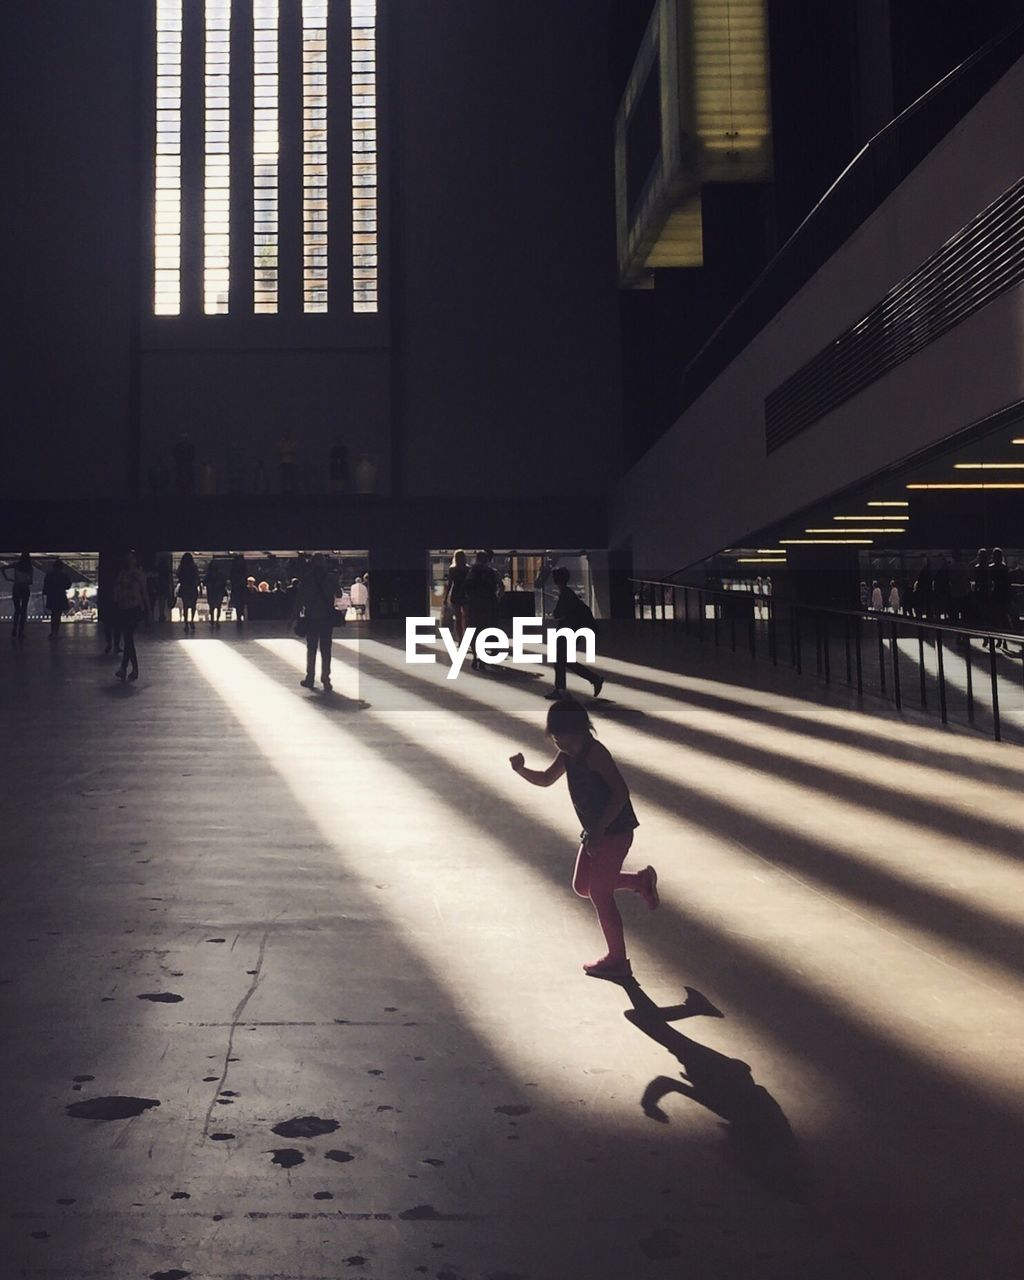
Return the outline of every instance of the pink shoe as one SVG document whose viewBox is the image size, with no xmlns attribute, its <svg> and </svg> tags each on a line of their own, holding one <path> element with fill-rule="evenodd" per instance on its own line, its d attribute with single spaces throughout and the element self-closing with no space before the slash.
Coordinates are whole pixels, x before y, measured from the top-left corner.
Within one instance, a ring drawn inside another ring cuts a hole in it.
<svg viewBox="0 0 1024 1280">
<path fill-rule="evenodd" d="M 657 872 L 650 864 L 639 873 L 639 887 L 637 891 L 644 900 L 649 909 L 653 910 L 659 906 L 660 900 L 657 888 Z"/>
<path fill-rule="evenodd" d="M 583 966 L 584 972 L 589 976 L 617 981 L 629 980 L 633 976 L 629 960 L 615 961 L 608 957 L 606 957 L 598 961 Z"/>
</svg>

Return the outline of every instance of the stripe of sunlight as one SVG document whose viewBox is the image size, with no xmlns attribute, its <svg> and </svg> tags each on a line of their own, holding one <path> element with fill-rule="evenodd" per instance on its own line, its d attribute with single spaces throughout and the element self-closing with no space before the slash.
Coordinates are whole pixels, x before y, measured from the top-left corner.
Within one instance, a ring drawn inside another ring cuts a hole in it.
<svg viewBox="0 0 1024 1280">
<path fill-rule="evenodd" d="M 814 786 L 781 779 L 772 769 L 772 754 L 793 754 L 783 748 L 799 735 L 766 727 L 757 734 L 766 759 L 762 768 L 720 759 L 711 752 L 687 745 L 685 737 L 672 744 L 621 721 L 601 721 L 602 736 L 615 736 L 623 762 L 644 772 L 661 785 L 701 787 L 712 795 L 725 795 L 731 808 L 802 838 L 809 837 L 884 873 L 895 882 L 931 893 L 947 902 L 960 902 L 1015 931 L 1021 927 L 1020 911 L 1014 909 L 1024 895 L 1024 868 L 1021 863 L 925 824 L 872 810 Z M 910 793 L 922 774 L 921 798 L 931 802 L 939 785 L 951 791 L 948 775 L 918 765 L 894 768 L 892 761 L 886 764 L 887 785 L 896 795 Z M 522 700 L 498 681 L 487 684 L 487 699 L 532 731 L 538 720 L 521 712 Z M 394 669 L 418 673 L 447 671 L 446 665 L 406 667 L 401 653 L 380 642 L 369 641 L 375 659 Z M 728 742 L 730 736 L 717 721 L 719 713 L 684 709 L 678 713 L 681 729 L 699 726 Z M 632 690 L 631 699 L 640 711 L 645 707 L 662 718 L 675 720 L 678 703 Z M 832 769 L 832 750 L 813 740 L 792 758 L 810 757 L 811 763 Z M 678 751 L 685 762 L 685 772 L 657 768 L 652 750 Z M 971 806 L 985 802 L 980 787 L 964 784 L 965 799 Z M 734 735 L 742 741 L 751 728 L 749 720 L 725 715 L 721 718 L 746 732 Z M 994 806 L 1007 807 L 1008 791 L 992 788 Z M 870 753 L 849 749 L 853 756 L 849 774 L 856 779 L 859 757 Z M 903 928 L 912 928 L 896 910 L 890 917 Z M 972 954 L 970 937 L 959 945 L 967 957 Z M 480 686 L 460 679 L 460 690 Z M 928 931 L 921 929 L 921 945 L 926 945 Z M 451 682 L 443 680 L 444 687 L 452 693 Z M 861 910 L 861 899 L 849 899 Z"/>
<path fill-rule="evenodd" d="M 972 689 L 974 702 L 990 717 L 993 709 L 988 650 L 972 646 L 972 658 L 980 658 L 983 665 L 972 664 Z M 1020 675 L 1013 680 L 1004 675 L 998 680 L 1000 716 L 1002 723 L 1020 729 L 1024 728 L 1024 711 L 1018 710 L 1011 702 L 1021 702 Z M 967 683 L 967 664 L 963 654 L 946 644 L 943 650 L 944 677 L 947 683 L 966 697 Z M 924 649 L 926 674 L 935 682 L 938 678 L 937 656 L 934 646 L 925 644 Z M 901 639 L 897 642 L 899 649 L 916 668 L 919 655 L 917 640 Z M 1018 808 L 1024 811 L 1024 805 L 1018 804 Z M 1001 661 L 997 654 L 997 663 Z"/>
<path fill-rule="evenodd" d="M 754 940 L 773 955 L 773 962 L 804 977 L 848 1017 L 887 1035 L 894 1026 L 894 1009 L 901 1010 L 898 1033 L 891 1037 L 902 1048 L 908 1045 L 942 1069 L 950 1069 L 949 1044 L 964 1046 L 953 1070 L 965 1082 L 981 1080 L 1016 1107 L 1024 1107 L 1014 1055 L 991 1053 L 992 1043 L 1015 1044 L 1024 1012 L 1024 985 L 942 939 L 955 958 L 936 954 L 931 936 L 899 920 L 873 919 L 862 906 L 851 907 L 836 893 L 825 893 L 736 842 L 716 836 L 661 806 L 644 804 L 640 848 L 669 874 L 658 884 L 667 905 L 699 913 L 722 932 Z M 521 744 L 463 717 L 459 721 L 459 769 L 509 803 L 524 806 L 528 789 L 504 767 L 507 755 Z M 392 710 L 372 713 L 400 728 L 402 736 L 432 753 L 445 738 L 438 732 L 437 715 L 411 715 L 399 688 L 391 687 Z M 650 773 L 648 759 L 630 751 L 629 731 L 612 724 L 601 732 L 629 771 L 629 759 Z M 442 665 L 405 668 L 400 655 L 391 663 L 453 693 Z M 303 647 L 293 641 L 259 641 L 299 670 L 304 662 Z M 659 850 L 679 850 L 687 849 L 686 884 L 675 879 Z M 720 768 L 706 773 L 717 794 L 724 789 L 731 799 L 736 778 Z M 376 653 L 391 647 L 372 641 L 335 643 L 346 661 L 362 645 Z M 864 982 L 866 961 L 873 972 L 886 974 L 886 982 Z M 905 1011 L 926 1005 L 928 1017 L 917 1021 Z M 538 721 L 513 715 L 538 735 Z M 500 692 L 497 681 L 483 685 L 489 698 Z M 688 764 L 677 772 L 685 774 L 698 753 L 687 753 Z M 451 696 L 453 715 L 464 694 Z M 372 679 L 363 665 L 361 680 Z M 675 772 L 659 775 L 672 782 Z M 652 961 L 643 948 L 645 966 Z"/>
<path fill-rule="evenodd" d="M 863 736 L 883 740 L 898 739 L 908 745 L 950 752 L 979 763 L 995 765 L 1018 772 L 1024 784 L 1024 760 L 1018 762 L 1009 756 L 1005 748 L 993 742 L 959 737 L 952 743 L 948 731 L 910 724 L 897 720 L 875 720 L 858 710 L 839 708 L 783 694 L 672 672 L 602 655 L 599 664 L 604 674 L 621 674 L 659 683 L 670 689 L 707 693 L 750 709 L 764 708 L 798 716 L 805 720 L 854 730 Z"/>
<path fill-rule="evenodd" d="M 817 738 L 770 724 L 752 720 L 749 714 L 710 709 L 644 690 L 629 689 L 630 702 L 638 709 L 655 706 L 658 717 L 684 729 L 691 728 L 721 735 L 723 722 L 733 725 L 740 740 L 754 736 L 759 748 L 819 767 L 827 760 L 828 771 L 866 782 L 899 798 L 914 792 L 941 813 L 944 809 L 960 817 L 965 803 L 982 811 L 987 821 L 1024 834 L 1024 805 L 1017 802 L 1017 793 L 999 782 L 986 782 L 968 774 L 958 780 L 947 771 L 915 760 L 893 761 L 866 748 L 832 741 L 825 749 Z M 987 856 L 972 845 L 972 856 Z M 597 661 L 602 671 L 609 669 L 604 659 Z M 936 670 L 933 655 L 930 671 Z M 908 817 L 901 820 L 916 826 Z M 852 713 L 863 719 L 863 712 Z"/>
<path fill-rule="evenodd" d="M 580 1078 L 599 1060 L 638 1065 L 637 1089 L 664 1064 L 657 1048 L 638 1050 L 635 1033 L 621 1017 L 591 1019 L 586 1002 L 603 987 L 580 974 L 579 963 L 599 953 L 591 915 L 539 873 L 529 871 L 443 799 L 461 784 L 461 763 L 446 764 L 432 789 L 401 766 L 401 755 L 388 754 L 324 714 L 224 643 L 215 641 L 184 648 L 189 658 L 234 715 L 328 843 L 441 989 L 447 991 L 463 1019 L 500 1060 L 526 1080 L 544 1080 L 547 1092 L 566 1105 L 578 1105 Z M 640 1123 L 635 1091 L 629 1087 L 601 1094 L 602 1112 Z M 588 996 L 552 994 L 551 951 L 560 952 L 559 971 L 578 978 Z M 345 839 L 352 831 L 353 797 L 360 798 L 360 828 L 351 845 Z M 292 648 L 304 661 L 304 646 L 288 640 L 277 642 L 285 652 Z M 359 714 L 361 731 L 369 713 Z"/>
</svg>

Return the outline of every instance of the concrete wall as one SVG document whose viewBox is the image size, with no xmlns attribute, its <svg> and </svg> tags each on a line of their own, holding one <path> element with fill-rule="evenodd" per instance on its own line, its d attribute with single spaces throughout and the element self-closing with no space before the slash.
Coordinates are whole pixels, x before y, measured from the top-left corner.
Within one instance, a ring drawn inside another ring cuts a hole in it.
<svg viewBox="0 0 1024 1280">
<path fill-rule="evenodd" d="M 131 31 L 137 15 L 130 0 L 100 4 L 47 5 L 18 0 L 0 13 L 0 142 L 5 191 L 0 206 L 4 233 L 3 464 L 0 468 L 0 495 L 59 493 L 97 495 L 124 492 L 129 451 L 130 340 L 136 219 L 134 158 L 137 118 L 132 63 L 124 57 L 126 31 Z"/>
<path fill-rule="evenodd" d="M 1024 173 L 1024 64 L 1018 64 L 928 157 L 626 476 L 613 498 L 610 516 L 612 546 L 632 540 L 633 566 L 638 576 L 661 576 L 729 545 L 743 545 L 746 535 L 939 440 L 963 426 L 1024 397 L 1024 287 L 1009 291 L 768 457 L 764 439 L 764 398 L 784 379 L 873 306 L 897 283 Z"/>
<path fill-rule="evenodd" d="M 405 487 L 410 494 L 606 492 L 620 414 L 613 202 L 612 119 L 607 50 L 607 0 L 519 0 L 514 4 L 459 0 L 394 0 L 393 65 L 396 110 L 398 255 L 395 306 Z"/>
</svg>

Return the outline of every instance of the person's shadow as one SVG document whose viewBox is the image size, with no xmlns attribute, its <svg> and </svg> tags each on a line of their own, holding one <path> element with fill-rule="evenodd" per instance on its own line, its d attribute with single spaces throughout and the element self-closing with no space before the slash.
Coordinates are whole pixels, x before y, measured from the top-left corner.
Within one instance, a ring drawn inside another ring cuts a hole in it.
<svg viewBox="0 0 1024 1280">
<path fill-rule="evenodd" d="M 764 1087 L 757 1084 L 747 1063 L 727 1056 L 698 1043 L 671 1027 L 669 1023 L 693 1016 L 724 1016 L 701 992 L 687 986 L 687 1001 L 682 1005 L 658 1008 L 633 977 L 621 983 L 634 1008 L 624 1011 L 625 1018 L 646 1035 L 665 1047 L 682 1066 L 681 1080 L 665 1076 L 657 1076 L 646 1086 L 640 1103 L 646 1116 L 666 1125 L 670 1119 L 660 1104 L 670 1092 L 688 1097 L 723 1119 L 732 1154 L 741 1169 L 765 1189 L 791 1200 L 802 1201 L 808 1197 L 807 1174 L 798 1142 L 780 1105 Z"/>
</svg>

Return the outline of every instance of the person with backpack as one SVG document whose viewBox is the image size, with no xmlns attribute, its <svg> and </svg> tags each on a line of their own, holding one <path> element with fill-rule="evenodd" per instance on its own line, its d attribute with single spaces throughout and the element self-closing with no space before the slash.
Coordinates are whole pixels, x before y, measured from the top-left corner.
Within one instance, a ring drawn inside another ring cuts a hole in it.
<svg viewBox="0 0 1024 1280">
<path fill-rule="evenodd" d="M 553 611 L 552 620 L 555 624 L 575 630 L 595 627 L 594 615 L 588 605 L 569 587 L 569 570 L 559 566 L 552 571 L 551 578 L 559 593 Z M 568 661 L 568 639 L 560 636 L 556 642 L 554 669 L 554 689 L 546 697 L 550 700 L 558 700 L 566 697 L 566 675 L 569 670 L 591 683 L 595 699 L 599 696 L 604 682 L 603 677 L 580 663 Z"/>
</svg>

